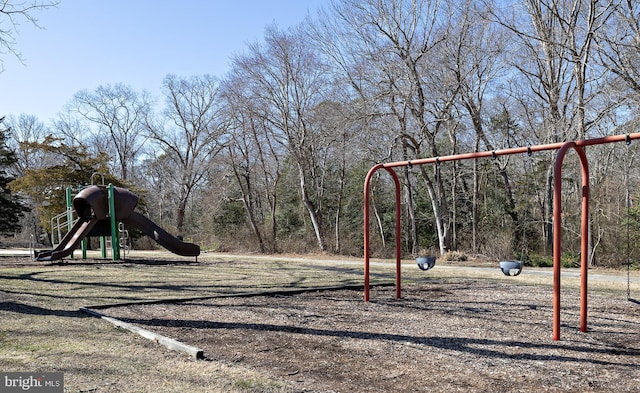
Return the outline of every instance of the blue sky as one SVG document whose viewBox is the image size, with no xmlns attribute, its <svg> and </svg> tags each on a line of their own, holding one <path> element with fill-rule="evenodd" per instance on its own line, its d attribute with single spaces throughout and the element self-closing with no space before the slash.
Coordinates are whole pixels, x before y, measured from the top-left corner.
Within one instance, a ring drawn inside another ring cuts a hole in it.
<svg viewBox="0 0 640 393">
<path fill-rule="evenodd" d="M 243 53 L 248 43 L 262 40 L 266 26 L 275 23 L 283 30 L 300 22 L 309 14 L 314 15 L 319 8 L 328 6 L 329 0 L 63 0 L 58 7 L 33 14 L 44 29 L 38 29 L 25 22 L 20 25 L 15 47 L 24 57 L 24 65 L 10 55 L 4 55 L 4 72 L 0 73 L 0 116 L 25 114 L 34 115 L 47 124 L 79 90 L 92 90 L 101 85 L 123 83 L 137 90 L 146 89 L 157 97 L 163 79 L 168 73 L 184 76 L 209 74 L 221 77 L 228 71 L 230 60 L 234 54 Z"/>
</svg>

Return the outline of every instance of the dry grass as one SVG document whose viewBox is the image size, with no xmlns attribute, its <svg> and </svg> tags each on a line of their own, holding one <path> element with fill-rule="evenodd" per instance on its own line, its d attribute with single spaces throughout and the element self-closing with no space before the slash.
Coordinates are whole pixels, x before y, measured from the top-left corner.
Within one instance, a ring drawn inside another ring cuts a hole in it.
<svg viewBox="0 0 640 393">
<path fill-rule="evenodd" d="M 197 362 L 185 356 L 167 350 L 154 343 L 79 312 L 78 307 L 160 299 L 183 298 L 261 290 L 352 284 L 362 283 L 362 268 L 360 259 L 335 261 L 329 258 L 287 258 L 204 254 L 196 265 L 191 259 L 177 258 L 165 253 L 136 253 L 133 260 L 122 263 L 91 260 L 53 266 L 31 261 L 27 258 L 0 258 L 0 371 L 64 371 L 66 392 L 254 392 L 297 391 L 295 379 L 276 373 L 269 367 L 220 355 L 209 360 Z M 449 265 L 440 265 L 426 274 L 411 266 L 403 267 L 405 287 L 412 298 L 426 296 L 426 292 L 411 293 L 411 287 L 417 288 L 440 279 L 442 285 L 471 280 L 479 291 L 470 288 L 465 296 L 472 297 L 490 289 L 493 284 L 506 287 L 517 282 L 519 291 L 538 288 L 548 295 L 551 281 L 548 271 L 524 272 L 516 280 L 503 276 L 498 269 L 487 270 L 470 267 L 462 269 Z M 592 277 L 602 275 L 590 282 L 590 292 L 598 299 L 623 299 L 626 288 L 625 276 L 621 273 L 592 271 Z M 372 267 L 373 282 L 387 282 L 393 279 L 393 263 L 375 263 Z M 562 285 L 573 297 L 579 281 L 574 277 L 565 277 Z M 373 306 L 390 302 L 388 291 L 372 293 Z M 333 388 L 319 384 L 304 384 L 306 391 L 329 391 Z M 286 354 L 266 350 L 263 354 L 277 364 Z M 635 271 L 632 292 L 640 298 L 639 274 Z M 354 293 L 346 306 L 360 305 L 361 293 Z M 545 341 L 550 338 L 550 321 L 543 320 Z M 453 290 L 445 297 L 460 302 L 466 301 Z M 619 316 L 640 325 L 637 313 L 626 318 L 624 313 Z M 377 329 L 391 328 L 384 320 L 376 321 Z M 443 364 L 443 372 L 456 374 L 448 363 Z M 432 358 L 447 358 L 447 354 L 435 351 Z M 186 318 L 167 308 L 167 312 L 177 314 L 164 319 Z M 506 384 L 502 391 L 523 391 Z M 348 331 L 350 322 L 344 321 L 341 331 Z M 282 313 L 287 314 L 287 304 L 281 303 Z M 326 301 L 326 307 L 338 305 L 334 301 Z M 306 307 L 304 303 L 293 306 L 292 310 Z M 629 382 L 637 381 L 638 376 L 630 375 Z M 403 303 L 391 302 L 395 310 Z M 587 334 L 583 340 L 598 340 Z M 628 349 L 638 352 L 637 343 Z M 604 375 L 608 372 L 606 365 L 601 367 Z M 494 351 L 507 351 L 499 345 Z M 607 347 L 602 343 L 593 342 L 595 346 Z M 351 346 L 363 345 L 352 341 Z M 518 341 L 526 344 L 526 337 Z M 457 362 L 454 355 L 449 361 Z"/>
<path fill-rule="evenodd" d="M 201 391 L 218 392 L 271 391 L 280 389 L 281 383 L 264 377 L 260 371 L 224 362 L 195 362 L 189 358 L 164 349 L 154 343 L 118 329 L 78 311 L 82 306 L 176 298 L 206 296 L 223 293 L 355 283 L 362 280 L 356 267 L 351 274 L 340 275 L 333 270 L 314 270 L 312 261 L 287 262 L 273 258 L 240 258 L 233 256 L 202 256 L 197 264 L 192 259 L 178 258 L 166 253 L 149 253 L 139 252 L 123 263 L 110 261 L 76 260 L 63 265 L 47 265 L 24 258 L 0 258 L 0 371 L 64 371 L 66 390 L 72 392 L 134 392 L 172 392 Z"/>
</svg>

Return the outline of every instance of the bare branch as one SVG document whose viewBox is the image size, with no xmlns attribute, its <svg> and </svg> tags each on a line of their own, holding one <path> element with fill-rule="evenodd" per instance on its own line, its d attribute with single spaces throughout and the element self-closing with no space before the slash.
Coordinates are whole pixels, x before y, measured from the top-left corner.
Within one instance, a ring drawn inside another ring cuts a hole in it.
<svg viewBox="0 0 640 393">
<path fill-rule="evenodd" d="M 51 1 L 43 1 L 33 0 L 28 2 L 17 0 L 0 0 L 0 72 L 4 71 L 2 55 L 8 54 L 16 57 L 20 62 L 24 63 L 21 53 L 17 49 L 17 40 L 16 38 L 20 31 L 21 23 L 26 23 L 38 28 L 42 28 L 34 14 L 36 12 L 59 6 L 59 0 Z"/>
</svg>

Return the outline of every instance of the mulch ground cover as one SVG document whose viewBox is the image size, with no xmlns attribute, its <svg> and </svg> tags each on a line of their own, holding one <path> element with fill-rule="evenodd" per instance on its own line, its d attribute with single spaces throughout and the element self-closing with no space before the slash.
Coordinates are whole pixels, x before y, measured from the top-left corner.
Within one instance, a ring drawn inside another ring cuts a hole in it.
<svg viewBox="0 0 640 393">
<path fill-rule="evenodd" d="M 44 265 L 22 257 L 0 257 L 0 371 L 40 370 L 65 372 L 65 391 L 120 392 L 403 392 L 640 392 L 640 304 L 628 301 L 621 292 L 627 281 L 617 272 L 594 272 L 590 277 L 588 333 L 579 332 L 579 297 L 575 271 L 563 282 L 561 341 L 552 341 L 552 292 L 549 271 L 527 271 L 517 277 L 503 277 L 492 263 L 469 266 L 440 265 L 425 274 L 413 266 L 404 268 L 405 280 L 401 300 L 394 299 L 394 286 L 373 287 L 370 302 L 364 303 L 362 290 L 308 290 L 312 287 L 362 284 L 362 262 L 279 257 L 204 255 L 197 261 L 174 259 L 169 255 L 141 254 L 128 261 L 76 260 L 57 265 Z M 107 307 L 99 312 L 202 349 L 206 359 L 197 361 L 78 311 L 79 307 L 198 296 L 211 297 L 199 300 Z M 393 264 L 373 265 L 373 280 L 377 283 L 393 281 Z M 264 294 L 239 297 L 215 297 L 260 291 Z M 639 294 L 635 271 L 631 288 L 634 295 Z M 281 291 L 295 289 L 301 293 L 286 295 Z"/>
<path fill-rule="evenodd" d="M 394 287 L 379 287 L 372 290 L 370 302 L 364 303 L 361 291 L 347 290 L 307 292 L 303 294 L 222 298 L 170 304 L 140 305 L 101 310 L 106 314 L 203 349 L 207 360 L 239 365 L 257 370 L 273 379 L 285 381 L 287 391 L 332 392 L 542 392 L 640 392 L 640 305 L 617 297 L 598 294 L 589 296 L 589 333 L 579 332 L 578 292 L 574 288 L 563 291 L 561 341 L 553 341 L 551 331 L 551 288 L 543 285 L 520 285 L 517 281 L 499 282 L 483 279 L 424 279 L 419 283 L 405 286 L 402 299 L 394 300 Z"/>
</svg>

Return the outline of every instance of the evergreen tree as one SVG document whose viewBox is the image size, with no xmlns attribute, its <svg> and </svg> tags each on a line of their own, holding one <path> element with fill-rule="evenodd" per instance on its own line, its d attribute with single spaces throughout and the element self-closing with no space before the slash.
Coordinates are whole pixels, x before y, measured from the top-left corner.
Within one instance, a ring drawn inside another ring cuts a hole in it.
<svg viewBox="0 0 640 393">
<path fill-rule="evenodd" d="M 34 152 L 39 152 L 48 157 L 46 166 L 26 170 L 24 175 L 11 182 L 10 187 L 14 192 L 19 192 L 31 201 L 42 228 L 48 232 L 51 228 L 51 218 L 67 210 L 65 193 L 67 187 L 72 187 L 74 194 L 80 188 L 92 183 L 93 174 L 103 174 L 105 183 L 129 189 L 138 195 L 142 197 L 142 192 L 134 186 L 118 179 L 109 173 L 108 165 L 109 157 L 105 154 L 91 155 L 83 145 L 66 145 L 63 140 L 49 135 L 41 142 L 24 142 L 21 146 Z"/>
<path fill-rule="evenodd" d="M 9 129 L 4 129 L 0 128 L 0 234 L 8 234 L 16 232 L 20 229 L 20 218 L 27 209 L 21 204 L 19 198 L 14 194 L 12 194 L 6 185 L 14 179 L 9 172 L 9 168 L 16 163 L 17 159 L 14 151 L 10 150 L 6 143 L 8 138 Z M 0 119 L 0 125 L 4 119 L 4 117 Z"/>
</svg>

